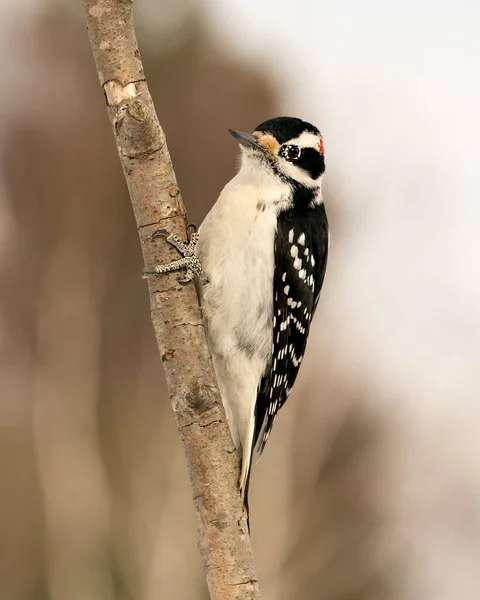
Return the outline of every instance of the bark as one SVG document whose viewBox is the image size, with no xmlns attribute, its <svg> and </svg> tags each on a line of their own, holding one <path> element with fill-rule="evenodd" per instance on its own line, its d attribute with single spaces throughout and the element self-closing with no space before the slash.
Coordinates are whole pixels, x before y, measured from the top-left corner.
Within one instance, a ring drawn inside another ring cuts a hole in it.
<svg viewBox="0 0 480 600">
<path fill-rule="evenodd" d="M 182 286 L 177 281 L 178 273 L 150 277 L 148 281 L 151 304 L 151 316 L 176 420 L 186 456 L 197 517 L 199 550 L 204 563 L 207 582 L 212 600 L 239 600 L 260 598 L 248 531 L 238 488 L 239 458 L 231 439 L 208 350 L 196 292 L 193 284 Z M 103 89 L 119 155 L 131 198 L 146 268 L 180 258 L 163 239 L 150 241 L 151 233 L 158 228 L 164 228 L 186 239 L 186 215 L 162 129 L 156 115 L 145 77 L 133 25 L 133 0 L 84 0 L 88 31 L 101 85 Z"/>
</svg>

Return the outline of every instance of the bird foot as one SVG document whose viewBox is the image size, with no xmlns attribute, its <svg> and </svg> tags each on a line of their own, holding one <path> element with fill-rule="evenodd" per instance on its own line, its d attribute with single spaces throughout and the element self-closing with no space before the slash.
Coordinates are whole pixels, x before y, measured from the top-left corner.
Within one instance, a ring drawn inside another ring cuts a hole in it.
<svg viewBox="0 0 480 600">
<path fill-rule="evenodd" d="M 181 255 L 182 259 L 163 265 L 156 265 L 153 270 L 144 270 L 142 277 L 146 279 L 149 275 L 156 275 L 178 270 L 185 268 L 187 272 L 183 278 L 178 279 L 179 283 L 185 284 L 193 280 L 197 275 L 202 283 L 207 283 L 208 279 L 196 254 L 195 250 L 199 236 L 197 227 L 194 225 L 187 226 L 187 242 L 183 242 L 175 235 L 164 229 L 160 229 L 153 232 L 151 236 L 152 241 L 159 237 L 165 238 L 167 242 L 174 246 Z"/>
</svg>

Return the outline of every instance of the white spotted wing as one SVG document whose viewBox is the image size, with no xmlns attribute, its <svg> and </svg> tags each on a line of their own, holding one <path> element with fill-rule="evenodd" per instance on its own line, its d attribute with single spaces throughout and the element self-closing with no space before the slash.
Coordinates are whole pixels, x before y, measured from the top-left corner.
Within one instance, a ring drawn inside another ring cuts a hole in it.
<svg viewBox="0 0 480 600">
<path fill-rule="evenodd" d="M 285 402 L 293 386 L 304 354 L 311 321 L 315 312 L 324 278 L 328 251 L 328 224 L 323 204 L 311 208 L 286 211 L 280 215 L 275 243 L 275 267 L 273 297 L 273 333 L 271 362 L 259 385 L 256 407 L 254 441 L 257 445 L 258 453 L 262 452 L 271 430 L 276 414 Z"/>
</svg>

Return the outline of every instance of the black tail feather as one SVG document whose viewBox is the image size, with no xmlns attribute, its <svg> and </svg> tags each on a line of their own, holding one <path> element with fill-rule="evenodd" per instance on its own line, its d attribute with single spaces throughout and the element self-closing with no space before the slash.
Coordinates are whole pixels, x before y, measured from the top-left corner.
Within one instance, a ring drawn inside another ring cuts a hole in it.
<svg viewBox="0 0 480 600">
<path fill-rule="evenodd" d="M 243 506 L 246 513 L 246 518 L 248 530 L 249 535 L 250 533 L 250 524 L 249 517 L 250 519 L 249 508 L 249 501 L 248 497 L 250 478 L 250 472 L 247 478 L 247 479 L 243 497 Z"/>
</svg>

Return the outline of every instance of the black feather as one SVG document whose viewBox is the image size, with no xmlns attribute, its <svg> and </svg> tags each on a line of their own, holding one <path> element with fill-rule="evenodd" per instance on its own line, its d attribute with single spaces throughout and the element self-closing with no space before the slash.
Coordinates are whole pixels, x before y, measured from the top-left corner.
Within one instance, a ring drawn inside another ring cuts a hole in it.
<svg viewBox="0 0 480 600">
<path fill-rule="evenodd" d="M 313 204 L 311 195 L 303 188 L 294 194 L 294 207 L 279 214 L 277 232 L 275 242 L 275 266 L 273 300 L 274 317 L 272 358 L 259 386 L 256 405 L 254 443 L 261 454 L 271 431 L 276 414 L 286 401 L 295 381 L 305 350 L 310 324 L 316 309 L 326 269 L 328 250 L 328 221 L 323 203 Z"/>
<path fill-rule="evenodd" d="M 301 119 L 292 117 L 277 117 L 263 122 L 256 127 L 254 131 L 261 131 L 261 132 L 273 135 L 280 144 L 283 144 L 297 137 L 303 133 L 307 132 L 315 134 L 319 134 L 319 130 L 313 125 Z"/>
</svg>

